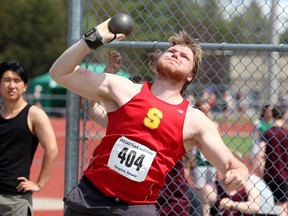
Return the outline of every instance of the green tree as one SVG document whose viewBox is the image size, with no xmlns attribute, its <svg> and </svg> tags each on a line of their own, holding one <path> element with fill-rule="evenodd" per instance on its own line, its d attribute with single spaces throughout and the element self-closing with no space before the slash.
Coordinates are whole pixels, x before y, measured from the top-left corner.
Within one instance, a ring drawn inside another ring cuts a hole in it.
<svg viewBox="0 0 288 216">
<path fill-rule="evenodd" d="M 265 16 L 261 10 L 260 6 L 258 5 L 256 1 L 251 1 L 251 3 L 243 13 L 239 15 L 232 16 L 232 20 L 229 24 L 229 28 L 233 34 L 233 37 L 229 39 L 232 40 L 228 42 L 237 43 L 254 43 L 258 44 L 263 43 L 269 43 L 268 33 L 269 23 L 268 17 Z"/>
<path fill-rule="evenodd" d="M 218 0 L 207 0 L 203 1 L 193 1 L 184 8 L 187 19 L 185 19 L 186 24 L 183 24 L 187 30 L 187 31 L 192 33 L 195 38 L 199 38 L 201 42 L 211 43 L 215 43 L 227 42 L 226 37 L 227 38 L 229 34 L 229 30 L 227 27 L 227 22 L 223 15 L 223 8 L 219 4 Z"/>
<path fill-rule="evenodd" d="M 0 61 L 16 59 L 24 63 L 31 71 L 30 78 L 47 72 L 56 59 L 67 46 L 67 25 L 68 21 L 67 14 L 68 14 L 67 1 L 63 0 L 14 0 L 12 1 L 0 0 L 0 21 L 2 27 L 0 33 Z"/>
</svg>

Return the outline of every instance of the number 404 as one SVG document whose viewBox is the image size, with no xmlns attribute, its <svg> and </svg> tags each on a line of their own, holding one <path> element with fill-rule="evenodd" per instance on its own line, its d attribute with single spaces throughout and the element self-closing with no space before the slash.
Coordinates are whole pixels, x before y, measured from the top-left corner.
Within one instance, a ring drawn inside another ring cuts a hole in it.
<svg viewBox="0 0 288 216">
<path fill-rule="evenodd" d="M 137 166 L 136 171 L 139 171 L 142 166 L 145 155 L 143 154 L 137 157 L 137 152 L 133 150 L 131 150 L 128 152 L 129 149 L 126 147 L 125 147 L 119 152 L 118 157 L 119 159 L 120 157 L 120 163 L 123 164 L 124 162 L 125 166 L 130 167 L 133 165 Z"/>
</svg>

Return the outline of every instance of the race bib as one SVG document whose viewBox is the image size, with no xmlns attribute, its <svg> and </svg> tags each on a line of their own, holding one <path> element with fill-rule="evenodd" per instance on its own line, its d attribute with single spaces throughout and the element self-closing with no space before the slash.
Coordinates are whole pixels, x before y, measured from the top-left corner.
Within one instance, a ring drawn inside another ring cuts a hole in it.
<svg viewBox="0 0 288 216">
<path fill-rule="evenodd" d="M 152 163 L 156 155 L 156 152 L 152 150 L 141 144 L 122 136 L 116 142 L 113 147 L 109 158 L 108 165 L 110 168 L 125 177 L 137 182 L 141 182 L 145 180 Z"/>
</svg>

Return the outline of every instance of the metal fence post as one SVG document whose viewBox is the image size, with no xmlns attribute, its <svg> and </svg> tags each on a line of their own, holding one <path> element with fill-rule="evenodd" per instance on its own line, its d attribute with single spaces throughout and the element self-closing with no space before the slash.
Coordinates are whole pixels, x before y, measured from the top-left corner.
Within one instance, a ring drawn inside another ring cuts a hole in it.
<svg viewBox="0 0 288 216">
<path fill-rule="evenodd" d="M 67 90 L 66 117 L 66 141 L 65 164 L 65 184 L 64 188 L 65 196 L 69 190 L 78 183 L 78 169 L 79 147 L 79 131 L 80 109 L 79 111 L 80 103 L 80 97 L 77 95 Z M 68 46 L 71 46 L 81 38 L 82 14 L 82 1 L 76 0 L 69 0 L 69 13 L 68 36 Z"/>
</svg>

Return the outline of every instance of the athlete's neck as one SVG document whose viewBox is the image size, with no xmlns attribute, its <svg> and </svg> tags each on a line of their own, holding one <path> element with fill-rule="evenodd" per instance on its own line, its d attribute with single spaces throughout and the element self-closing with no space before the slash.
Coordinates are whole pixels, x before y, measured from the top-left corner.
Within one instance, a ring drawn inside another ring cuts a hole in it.
<svg viewBox="0 0 288 216">
<path fill-rule="evenodd" d="M 157 79 L 156 78 L 151 87 L 151 89 L 152 93 L 158 98 L 168 103 L 173 104 L 180 104 L 183 100 L 183 98 L 180 93 L 182 86 L 180 87 L 179 85 L 179 87 L 174 83 L 166 81 L 160 81 Z"/>
</svg>

